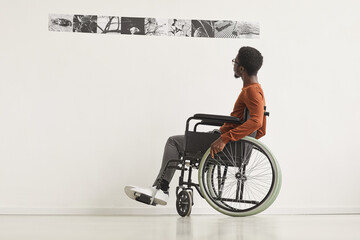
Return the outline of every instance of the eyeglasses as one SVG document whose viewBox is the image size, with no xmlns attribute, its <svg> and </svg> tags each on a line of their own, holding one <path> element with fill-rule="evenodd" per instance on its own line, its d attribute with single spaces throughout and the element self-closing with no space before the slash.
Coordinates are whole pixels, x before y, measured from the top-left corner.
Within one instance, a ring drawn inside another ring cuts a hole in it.
<svg viewBox="0 0 360 240">
<path fill-rule="evenodd" d="M 234 63 L 239 64 L 236 60 L 237 59 L 233 59 L 232 62 L 234 66 L 236 64 Z"/>
</svg>

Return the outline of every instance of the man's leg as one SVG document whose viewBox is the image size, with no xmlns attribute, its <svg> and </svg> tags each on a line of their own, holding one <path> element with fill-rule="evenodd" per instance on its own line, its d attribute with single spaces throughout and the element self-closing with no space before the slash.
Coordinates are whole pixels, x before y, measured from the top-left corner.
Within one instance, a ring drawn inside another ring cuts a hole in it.
<svg viewBox="0 0 360 240">
<path fill-rule="evenodd" d="M 169 160 L 180 159 L 180 152 L 184 151 L 185 139 L 184 135 L 175 136 L 169 137 L 165 146 L 162 164 L 157 178 L 154 183 L 153 187 L 142 187 L 134 186 L 130 185 L 125 187 L 124 191 L 131 199 L 148 204 L 155 204 L 166 205 L 168 200 L 169 195 L 168 192 L 169 184 L 173 176 L 176 169 L 167 169 L 164 175 L 163 179 L 160 183 L 161 191 L 155 191 L 155 187 L 158 183 Z M 170 165 L 175 167 L 175 164 Z"/>
<path fill-rule="evenodd" d="M 169 137 L 165 145 L 164 151 L 161 168 L 160 169 L 157 177 L 153 185 L 153 186 L 157 186 L 158 183 L 169 160 L 179 159 L 180 157 L 180 152 L 183 152 L 185 147 L 185 136 L 183 135 L 175 135 L 177 136 L 173 136 Z M 165 173 L 163 180 L 160 184 L 160 188 L 164 191 L 167 191 L 170 183 L 176 170 L 176 169 L 172 168 L 168 168 Z M 169 164 L 169 166 L 177 166 L 177 164 L 171 163 L 173 164 Z"/>
</svg>

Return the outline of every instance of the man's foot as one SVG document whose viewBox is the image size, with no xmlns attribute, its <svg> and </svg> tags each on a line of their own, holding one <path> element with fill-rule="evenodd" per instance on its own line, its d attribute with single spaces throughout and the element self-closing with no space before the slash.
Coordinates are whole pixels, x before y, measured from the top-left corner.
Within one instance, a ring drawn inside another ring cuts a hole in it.
<svg viewBox="0 0 360 240">
<path fill-rule="evenodd" d="M 151 187 L 145 188 L 134 186 L 126 186 L 124 190 L 128 197 L 137 201 L 142 202 L 146 204 L 151 204 L 151 199 L 154 194 L 155 194 L 153 204 L 154 205 L 160 204 L 161 205 L 166 205 L 169 197 L 169 193 L 167 191 L 165 192 L 160 189 L 156 192 L 156 188 L 155 187 Z"/>
</svg>

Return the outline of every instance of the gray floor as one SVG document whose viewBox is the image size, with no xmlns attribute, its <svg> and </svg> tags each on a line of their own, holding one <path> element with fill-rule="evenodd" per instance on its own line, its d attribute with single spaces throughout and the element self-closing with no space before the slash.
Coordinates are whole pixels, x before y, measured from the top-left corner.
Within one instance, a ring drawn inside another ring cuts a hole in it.
<svg viewBox="0 0 360 240">
<path fill-rule="evenodd" d="M 232 239 L 267 240 L 282 239 L 287 240 L 296 239 L 307 240 L 311 239 L 338 240 L 360 240 L 360 215 L 260 215 L 243 218 L 234 218 L 221 215 L 193 215 L 184 219 L 176 215 L 166 216 L 61 216 L 0 215 L 0 240 L 34 239 L 38 240 L 71 239 L 84 239 L 88 240 L 95 239 L 112 240 L 110 239 L 123 240 L 152 239 L 160 240 L 183 239 L 222 239 L 227 240 Z"/>
</svg>

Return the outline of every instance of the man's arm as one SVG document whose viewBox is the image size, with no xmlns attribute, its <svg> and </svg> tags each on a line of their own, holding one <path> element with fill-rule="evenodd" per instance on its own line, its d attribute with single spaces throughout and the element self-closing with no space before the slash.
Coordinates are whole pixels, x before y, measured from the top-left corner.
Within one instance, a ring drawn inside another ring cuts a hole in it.
<svg viewBox="0 0 360 240">
<path fill-rule="evenodd" d="M 220 129 L 219 129 L 222 135 L 223 134 L 229 131 L 234 128 L 235 128 L 240 124 L 230 123 L 224 123 Z M 242 122 L 244 115 L 243 117 L 246 106 L 245 104 L 240 104 L 241 111 L 240 109 L 237 109 L 237 112 L 235 112 L 235 108 L 234 106 L 234 111 L 229 115 L 231 116 L 236 117 L 240 117 L 238 116 L 238 112 L 242 112 L 240 119 Z M 238 99 L 237 101 L 239 101 Z"/>
<path fill-rule="evenodd" d="M 221 133 L 222 134 L 227 132 L 235 127 L 233 124 L 228 123 L 224 123 L 220 128 L 219 130 Z"/>
<path fill-rule="evenodd" d="M 244 137 L 249 135 L 257 130 L 263 126 L 264 112 L 264 99 L 262 93 L 257 89 L 249 89 L 245 103 L 249 110 L 250 117 L 245 123 L 234 128 L 222 134 L 221 137 L 222 141 L 226 144 L 230 141 L 237 141 Z"/>
<path fill-rule="evenodd" d="M 257 133 L 255 138 L 258 139 L 262 137 L 266 134 L 266 117 L 264 114 L 263 120 L 263 124 L 261 128 L 257 130 Z"/>
</svg>

